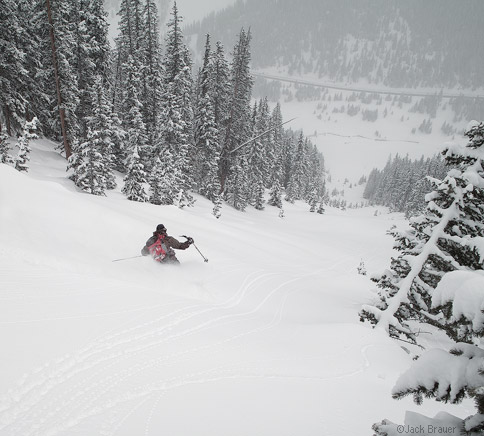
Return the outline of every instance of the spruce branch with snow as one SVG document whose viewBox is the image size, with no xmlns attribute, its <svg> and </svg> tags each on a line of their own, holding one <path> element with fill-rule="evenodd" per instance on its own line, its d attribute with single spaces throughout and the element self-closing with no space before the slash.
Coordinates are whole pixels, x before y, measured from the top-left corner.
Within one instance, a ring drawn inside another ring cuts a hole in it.
<svg viewBox="0 0 484 436">
<path fill-rule="evenodd" d="M 452 168 L 443 180 L 431 179 L 435 190 L 427 196 L 427 208 L 424 214 L 411 220 L 409 231 L 392 230 L 391 233 L 395 239 L 395 248 L 401 253 L 396 259 L 392 259 L 390 270 L 386 271 L 378 281 L 378 302 L 373 305 L 368 304 L 363 307 L 360 313 L 361 320 L 367 320 L 373 325 L 386 330 L 390 336 L 407 340 L 416 343 L 418 333 L 410 326 L 409 320 L 413 319 L 431 324 L 445 330 L 447 334 L 455 340 L 469 342 L 470 338 L 464 331 L 451 328 L 442 318 L 441 311 L 431 307 L 431 301 L 433 293 L 444 273 L 456 270 L 482 270 L 484 255 L 484 153 L 483 141 L 484 123 L 473 122 L 465 134 L 470 139 L 466 147 L 452 146 L 443 151 L 446 160 Z"/>
<path fill-rule="evenodd" d="M 421 404 L 424 398 L 433 398 L 437 401 L 455 404 L 459 403 L 465 398 L 473 398 L 477 410 L 475 414 L 463 419 L 448 415 L 442 415 L 433 419 L 427 418 L 430 424 L 445 427 L 455 426 L 467 435 L 479 435 L 484 431 L 484 347 L 481 339 L 484 335 L 484 271 L 454 271 L 446 274 L 439 283 L 432 296 L 432 307 L 437 308 L 448 307 L 443 313 L 444 322 L 457 330 L 461 328 L 465 331 L 465 337 L 472 340 L 473 344 L 458 342 L 448 351 L 440 349 L 432 349 L 420 357 L 397 381 L 392 392 L 393 398 L 399 399 L 411 394 L 417 404 Z M 397 425 L 385 420 L 373 426 L 378 435 L 392 435 L 397 429 Z M 408 428 L 417 425 L 416 417 L 408 414 L 404 425 Z"/>
</svg>

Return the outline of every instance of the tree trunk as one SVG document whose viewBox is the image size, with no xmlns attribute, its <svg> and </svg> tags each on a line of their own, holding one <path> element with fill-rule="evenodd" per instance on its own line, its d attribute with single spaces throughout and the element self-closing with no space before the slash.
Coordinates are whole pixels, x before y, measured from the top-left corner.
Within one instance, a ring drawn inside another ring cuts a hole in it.
<svg viewBox="0 0 484 436">
<path fill-rule="evenodd" d="M 5 105 L 4 108 L 4 113 L 6 126 L 7 134 L 10 136 L 12 136 L 11 131 L 11 122 L 10 111 L 8 105 Z M 1 128 L 0 131 L 1 133 Z"/>
<path fill-rule="evenodd" d="M 55 80 L 56 84 L 57 98 L 59 110 L 59 114 L 64 146 L 65 151 L 67 160 L 71 156 L 72 152 L 67 136 L 65 114 L 65 110 L 62 106 L 63 103 L 61 93 L 57 59 L 54 32 L 54 27 L 52 17 L 51 9 L 50 0 L 46 0 L 47 13 L 48 17 L 49 25 L 53 64 Z"/>
</svg>

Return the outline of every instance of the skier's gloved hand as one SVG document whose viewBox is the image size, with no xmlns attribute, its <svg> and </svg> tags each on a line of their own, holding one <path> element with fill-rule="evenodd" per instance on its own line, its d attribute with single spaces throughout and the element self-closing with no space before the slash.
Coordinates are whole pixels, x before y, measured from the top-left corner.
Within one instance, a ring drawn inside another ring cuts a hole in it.
<svg viewBox="0 0 484 436">
<path fill-rule="evenodd" d="M 188 245 L 190 245 L 194 243 L 194 242 L 193 238 L 189 237 L 188 236 L 186 243 L 187 241 Z"/>
</svg>

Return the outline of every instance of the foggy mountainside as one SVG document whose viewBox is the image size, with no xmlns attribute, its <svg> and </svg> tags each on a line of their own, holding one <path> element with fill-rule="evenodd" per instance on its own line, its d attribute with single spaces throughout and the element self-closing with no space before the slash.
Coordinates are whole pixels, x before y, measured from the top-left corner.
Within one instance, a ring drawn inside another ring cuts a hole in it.
<svg viewBox="0 0 484 436">
<path fill-rule="evenodd" d="M 272 66 L 282 67 L 290 74 L 312 74 L 340 82 L 352 82 L 365 81 L 393 87 L 474 88 L 482 87 L 482 78 L 484 74 L 484 45 L 477 42 L 484 39 L 482 20 L 484 13 L 484 2 L 477 0 L 462 2 L 451 0 L 301 0 L 296 4 L 291 0 L 241 1 L 186 28 L 186 35 L 202 35 L 208 32 L 217 40 L 230 41 L 241 27 L 250 27 L 255 36 L 252 54 L 253 68 L 257 69 Z M 203 36 L 197 39 L 198 50 L 202 52 Z"/>
</svg>

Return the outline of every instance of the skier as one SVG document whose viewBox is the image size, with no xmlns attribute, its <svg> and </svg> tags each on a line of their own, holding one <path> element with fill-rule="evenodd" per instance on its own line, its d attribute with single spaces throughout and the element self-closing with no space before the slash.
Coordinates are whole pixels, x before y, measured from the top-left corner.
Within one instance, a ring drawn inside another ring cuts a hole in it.
<svg viewBox="0 0 484 436">
<path fill-rule="evenodd" d="M 155 261 L 162 263 L 179 263 L 177 258 L 173 249 L 185 250 L 194 242 L 192 238 L 188 237 L 186 241 L 181 243 L 173 237 L 167 235 L 167 228 L 162 224 L 158 224 L 154 233 L 153 231 L 153 236 L 149 238 L 144 247 L 142 248 L 141 253 L 144 256 L 151 254 Z"/>
</svg>

